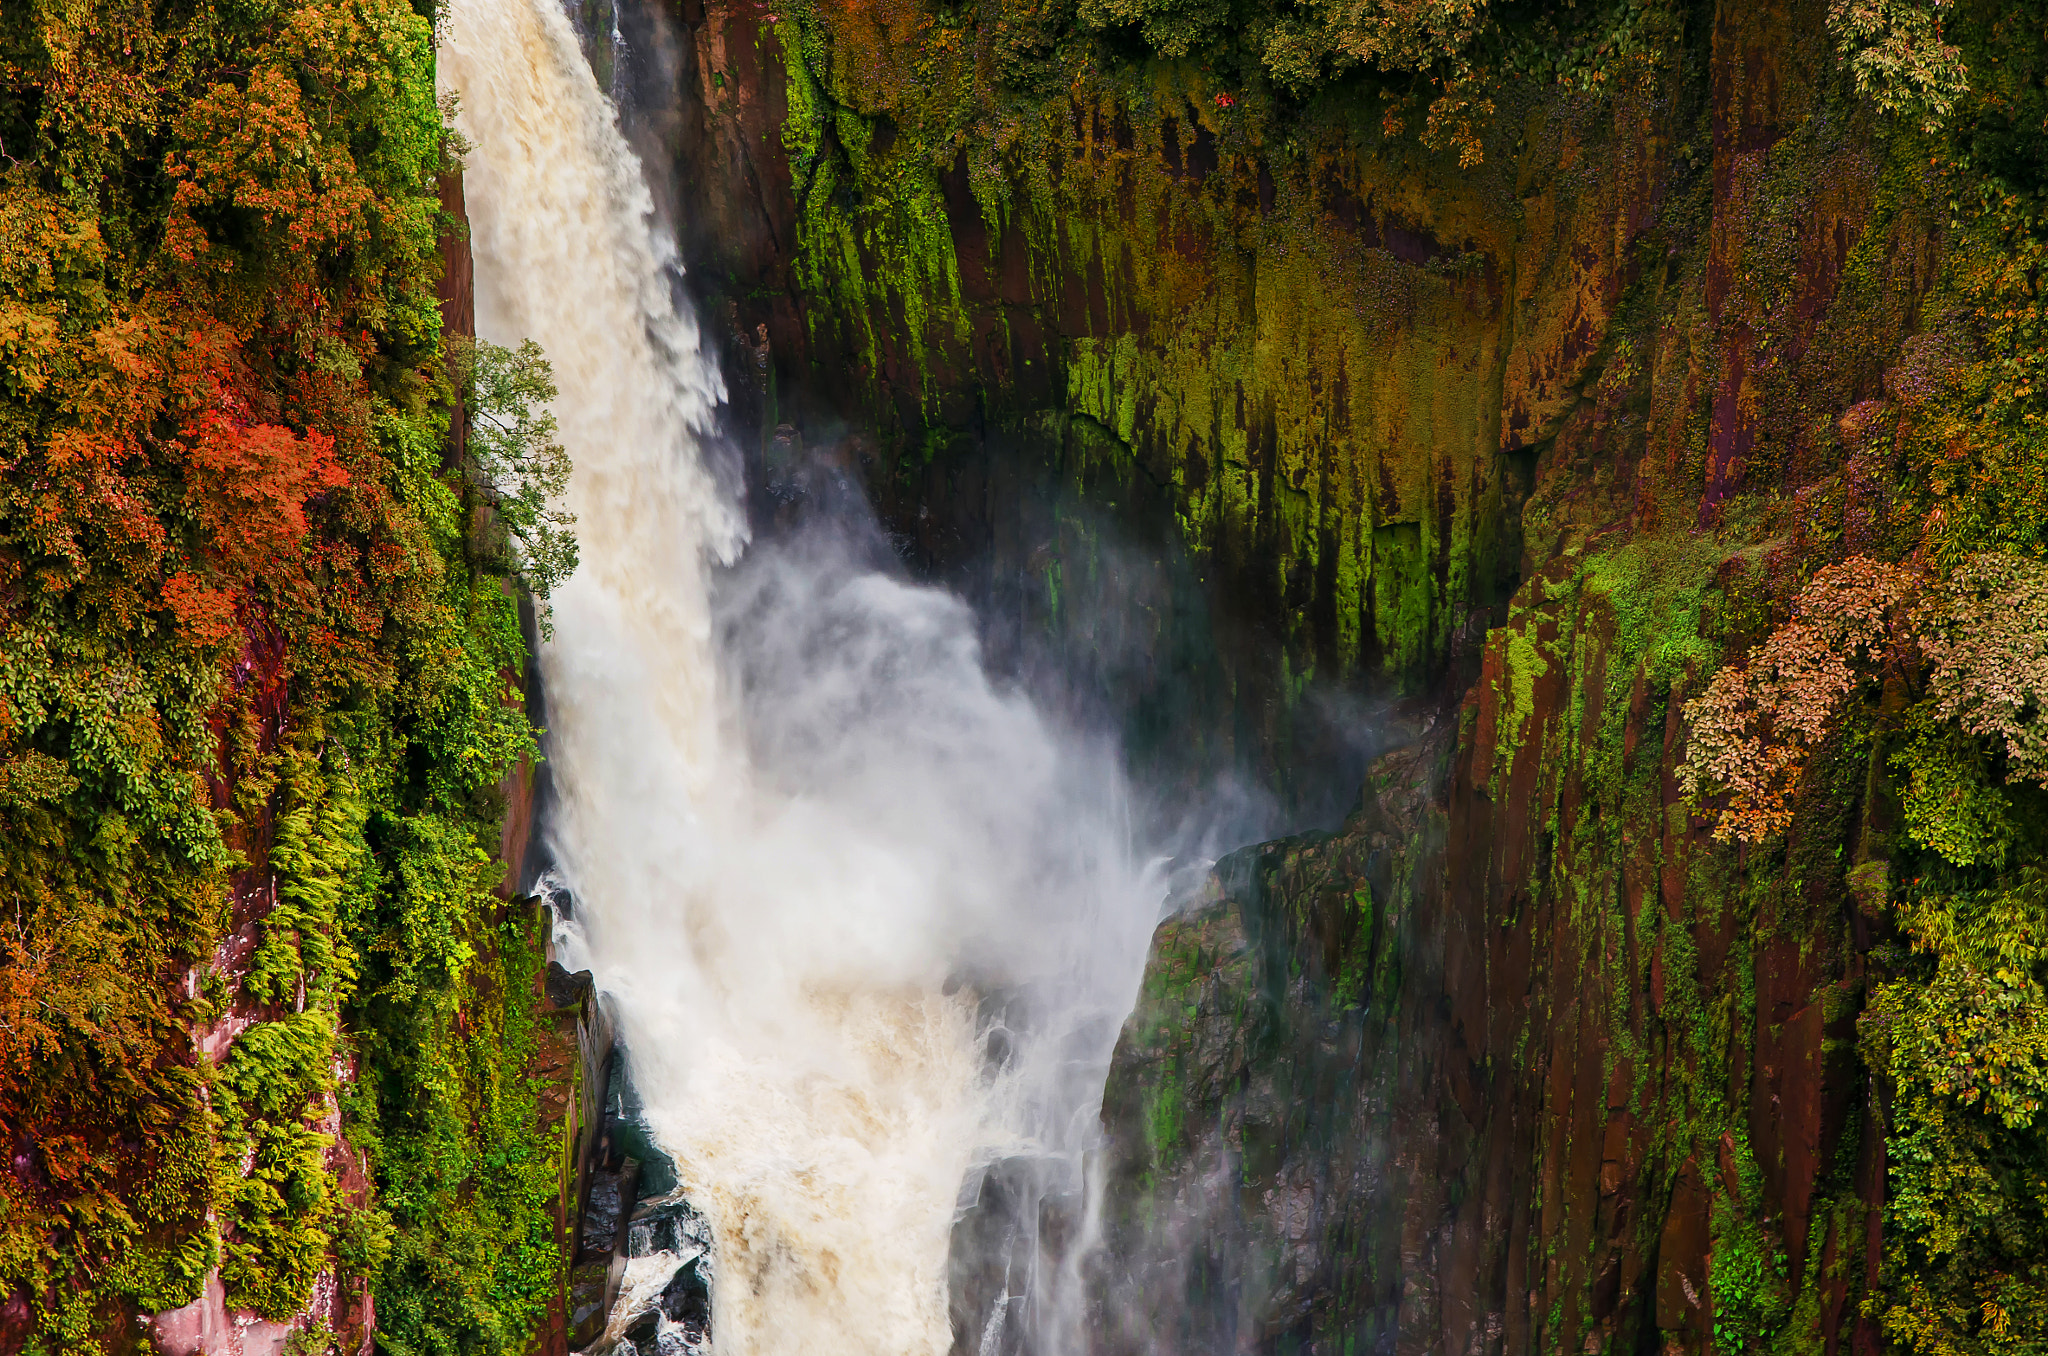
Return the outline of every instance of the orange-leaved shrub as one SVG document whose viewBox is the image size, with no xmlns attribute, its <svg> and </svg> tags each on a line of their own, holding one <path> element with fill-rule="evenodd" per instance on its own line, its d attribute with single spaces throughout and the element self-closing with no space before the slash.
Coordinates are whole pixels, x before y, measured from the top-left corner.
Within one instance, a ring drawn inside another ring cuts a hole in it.
<svg viewBox="0 0 2048 1356">
<path fill-rule="evenodd" d="M 1680 769 L 1681 784 L 1690 796 L 1721 788 L 1729 795 L 1714 832 L 1720 840 L 1756 841 L 1782 832 L 1792 819 L 1791 800 L 1808 759 L 1844 698 L 1867 678 L 1871 667 L 1897 658 L 1910 637 L 1910 612 L 1923 583 L 1916 569 L 1855 557 L 1821 570 L 1793 601 L 1793 615 L 1740 663 L 1718 671 L 1703 694 L 1686 703 L 1690 755 Z"/>
<path fill-rule="evenodd" d="M 1688 795 L 1727 794 L 1714 831 L 1718 840 L 1755 842 L 1781 834 L 1792 819 L 1792 800 L 1809 757 L 1847 697 L 1889 668 L 1913 687 L 1925 687 L 1916 747 L 1926 744 L 1928 722 L 1950 724 L 1964 736 L 1989 740 L 2003 760 L 2004 777 L 2048 785 L 2048 563 L 2006 551 L 1970 555 L 1944 580 L 1932 581 L 1920 568 L 1854 557 L 1821 570 L 1793 601 L 1791 618 L 1739 662 L 1716 672 L 1704 693 L 1684 706 L 1691 743 L 1679 776 Z M 1908 823 L 1918 828 L 1939 821 L 1939 811 L 1913 802 L 1928 789 L 1908 775 Z M 1939 792 L 1945 800 L 1961 800 L 1972 788 L 1950 783 Z"/>
</svg>

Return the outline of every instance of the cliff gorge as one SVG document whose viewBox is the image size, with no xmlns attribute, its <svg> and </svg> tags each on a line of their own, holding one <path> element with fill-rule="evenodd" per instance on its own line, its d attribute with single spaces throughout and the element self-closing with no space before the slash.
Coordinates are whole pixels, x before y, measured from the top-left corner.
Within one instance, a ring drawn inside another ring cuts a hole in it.
<svg viewBox="0 0 2048 1356">
<path fill-rule="evenodd" d="M 718 341 L 758 513 L 799 492 L 807 456 L 861 474 L 905 558 L 1043 633 L 1134 712 L 1131 746 L 1176 787 L 1241 763 L 1322 827 L 1231 853 L 1161 927 L 1104 1096 L 1102 1241 L 1084 1276 L 1104 1352 L 2005 1351 L 2048 1345 L 2048 876 L 2048 359 L 2041 294 L 2048 17 L 1988 0 L 1633 0 L 1496 6 L 1468 0 L 581 0 L 573 12 L 650 171 L 674 176 L 687 281 Z M 433 95 L 434 6 L 370 0 L 19 6 L 0 14 L 0 1117 L 0 1351 L 556 1350 L 598 1329 L 636 1170 L 601 1124 L 595 1009 L 511 893 L 532 814 L 528 569 L 464 430 L 476 396 L 454 144 Z M 957 1349 L 1018 1351 L 1026 1333 L 956 1331 Z M 589 1165 L 603 1157 L 607 1197 L 584 1219 Z"/>
<path fill-rule="evenodd" d="M 1373 768 L 1362 807 L 1336 837 L 1273 844 L 1219 866 L 1210 902 L 1163 925 L 1104 1109 L 1114 1147 L 1101 1292 L 1135 1350 L 1872 1349 L 1975 1350 L 2038 1330 L 2041 1142 L 2032 1127 L 2033 889 L 2041 793 L 2022 746 L 2041 714 L 2038 680 L 1972 724 L 1958 655 L 1995 652 L 2038 675 L 2042 484 L 2031 380 L 2037 164 L 2021 122 L 2041 110 L 2039 23 L 1994 7 L 1955 6 L 1917 30 L 1974 82 L 1883 85 L 1853 6 L 1703 4 L 1502 17 L 1483 110 L 1439 62 L 1284 88 L 1223 28 L 1182 46 L 1151 35 L 1199 6 L 732 5 L 685 3 L 665 74 L 687 92 L 682 117 L 650 133 L 708 209 L 685 230 L 711 314 L 725 316 L 763 441 L 848 433 L 884 509 L 928 561 L 1039 533 L 1029 569 L 1086 575 L 1087 558 L 1022 513 L 1032 476 L 1082 486 L 1131 520 L 1168 518 L 1217 597 L 1271 646 L 1233 692 L 1269 733 L 1311 677 L 1404 695 L 1417 742 Z M 2008 648 L 1959 618 L 1997 597 L 2024 639 Z M 1953 819 L 1986 794 L 1996 845 Z M 1974 1067 L 2026 1085 L 1993 1108 Z M 1236 21 L 1271 36 L 1271 13 L 1246 5 Z"/>
</svg>

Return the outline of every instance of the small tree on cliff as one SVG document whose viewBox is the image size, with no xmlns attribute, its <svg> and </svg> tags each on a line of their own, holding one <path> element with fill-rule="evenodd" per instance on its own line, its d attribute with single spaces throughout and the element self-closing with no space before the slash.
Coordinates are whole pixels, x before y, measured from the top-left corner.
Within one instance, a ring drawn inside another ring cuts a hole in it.
<svg viewBox="0 0 2048 1356">
<path fill-rule="evenodd" d="M 1842 59 L 1847 63 L 1858 93 L 1871 100 L 1882 113 L 1917 120 L 1925 132 L 1936 133 L 1968 91 L 1969 79 L 1960 49 L 1944 40 L 1939 11 L 1944 0 L 1831 0 L 1827 21 Z"/>
<path fill-rule="evenodd" d="M 568 454 L 557 440 L 558 422 L 548 407 L 558 394 L 550 365 L 540 346 L 529 338 L 511 349 L 482 340 L 451 342 L 451 361 L 462 389 L 471 423 L 468 451 L 484 493 L 515 546 L 519 576 L 541 604 L 543 631 L 548 634 L 546 599 L 575 570 L 579 552 L 572 531 L 576 518 L 560 505 L 572 470 Z"/>
</svg>

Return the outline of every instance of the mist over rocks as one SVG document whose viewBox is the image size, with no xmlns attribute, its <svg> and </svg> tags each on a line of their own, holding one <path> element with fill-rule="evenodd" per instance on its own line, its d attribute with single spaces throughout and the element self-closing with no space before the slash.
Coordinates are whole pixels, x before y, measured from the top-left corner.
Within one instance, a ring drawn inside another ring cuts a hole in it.
<svg viewBox="0 0 2048 1356">
<path fill-rule="evenodd" d="M 1242 849 L 1217 862 L 1208 888 L 1156 931 L 1144 986 L 1118 1046 L 1105 1091 L 1104 1244 L 1088 1261 L 1098 1351 L 1143 1356 L 1156 1352 L 1229 1353 L 1281 1341 L 1377 1352 L 1428 1319 L 1448 1257 L 1403 1255 L 1437 1233 L 1446 1184 L 1434 1125 L 1401 1111 L 1438 1077 L 1430 989 L 1442 973 L 1434 881 L 1441 869 L 1450 741 L 1440 729 L 1381 757 L 1369 767 L 1361 805 L 1341 828 Z"/>
</svg>

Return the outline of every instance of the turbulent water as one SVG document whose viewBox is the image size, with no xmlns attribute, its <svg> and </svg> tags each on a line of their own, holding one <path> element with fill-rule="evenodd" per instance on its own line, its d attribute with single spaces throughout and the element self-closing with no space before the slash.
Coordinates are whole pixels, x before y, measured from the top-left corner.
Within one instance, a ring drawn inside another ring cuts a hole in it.
<svg viewBox="0 0 2048 1356">
<path fill-rule="evenodd" d="M 990 1163 L 1052 1165 L 1034 1176 L 1074 1190 L 1074 1166 L 1091 1142 L 1110 1044 L 1134 991 L 1160 892 L 1130 852 L 1116 760 L 984 673 L 971 612 L 954 598 L 871 567 L 858 522 L 826 524 L 771 547 L 746 548 L 743 513 L 707 466 L 722 385 L 688 311 L 642 175 L 562 13 L 547 0 L 453 0 L 440 70 L 461 101 L 480 335 L 503 344 L 534 337 L 553 361 L 583 563 L 554 601 L 555 638 L 541 650 L 557 811 L 549 832 L 599 985 L 613 996 L 649 1127 L 715 1231 L 714 1332 L 721 1352 L 930 1353 L 950 1347 L 948 1256 L 961 1204 Z M 1042 1350 L 1076 1346 L 1072 1237 L 1039 1244 L 1026 1227 L 1002 1233 L 997 1292 L 966 1321 L 968 1350 L 1026 1326 Z"/>
</svg>

